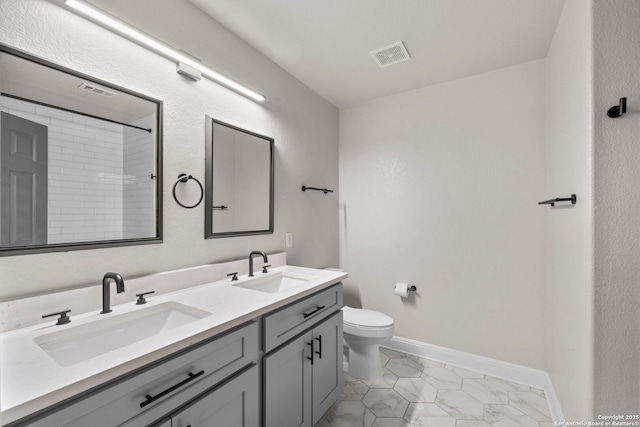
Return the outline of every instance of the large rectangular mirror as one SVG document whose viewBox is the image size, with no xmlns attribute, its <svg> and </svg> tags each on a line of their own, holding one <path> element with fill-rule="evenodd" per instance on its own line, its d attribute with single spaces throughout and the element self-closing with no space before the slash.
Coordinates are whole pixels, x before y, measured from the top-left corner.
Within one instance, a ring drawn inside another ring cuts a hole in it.
<svg viewBox="0 0 640 427">
<path fill-rule="evenodd" d="M 273 233 L 274 213 L 273 175 L 274 139 L 215 120 L 207 115 L 206 121 L 205 210 L 205 238 L 214 238 Z"/>
<path fill-rule="evenodd" d="M 148 97 L 54 64 L 0 44 L 0 255 L 9 255 L 161 242 L 161 160 L 161 102 Z"/>
</svg>

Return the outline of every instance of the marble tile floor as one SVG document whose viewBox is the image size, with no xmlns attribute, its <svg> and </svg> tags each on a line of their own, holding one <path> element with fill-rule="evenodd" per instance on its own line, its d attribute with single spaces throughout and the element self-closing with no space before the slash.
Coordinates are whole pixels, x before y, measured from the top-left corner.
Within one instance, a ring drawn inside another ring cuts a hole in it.
<svg viewBox="0 0 640 427">
<path fill-rule="evenodd" d="M 315 427 L 409 427 L 418 426 L 443 427 L 553 427 L 544 391 L 427 359 L 387 349 L 381 348 L 384 376 L 376 381 L 361 381 L 344 374 L 344 389 L 338 400 Z"/>
</svg>

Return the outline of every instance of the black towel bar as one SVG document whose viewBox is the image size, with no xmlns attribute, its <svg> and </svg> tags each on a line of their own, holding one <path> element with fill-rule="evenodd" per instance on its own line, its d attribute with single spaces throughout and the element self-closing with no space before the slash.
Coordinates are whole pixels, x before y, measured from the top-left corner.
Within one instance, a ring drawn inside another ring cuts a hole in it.
<svg viewBox="0 0 640 427">
<path fill-rule="evenodd" d="M 566 198 L 557 198 L 539 202 L 538 204 L 541 205 L 545 204 L 549 204 L 553 207 L 554 206 L 556 202 L 569 201 L 571 201 L 571 204 L 576 204 L 577 198 L 575 194 L 572 194 L 570 197 Z"/>
<path fill-rule="evenodd" d="M 310 190 L 323 191 L 325 195 L 326 194 L 329 192 L 334 192 L 333 190 L 325 189 L 327 188 L 322 189 L 320 188 L 310 187 L 303 185 L 302 187 L 302 191 Z"/>
</svg>

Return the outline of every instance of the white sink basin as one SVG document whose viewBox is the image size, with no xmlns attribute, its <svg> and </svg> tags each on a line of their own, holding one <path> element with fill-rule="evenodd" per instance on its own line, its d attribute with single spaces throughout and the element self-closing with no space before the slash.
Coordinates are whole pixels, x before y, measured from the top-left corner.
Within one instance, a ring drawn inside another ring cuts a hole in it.
<svg viewBox="0 0 640 427">
<path fill-rule="evenodd" d="M 201 319 L 212 314 L 205 311 L 174 302 L 168 302 L 119 315 L 111 316 L 86 324 L 69 328 L 34 338 L 34 342 L 61 366 L 70 366 L 157 335 L 167 331 Z"/>
<path fill-rule="evenodd" d="M 284 291 L 309 281 L 317 278 L 316 276 L 312 276 L 289 273 L 276 273 L 263 277 L 257 276 L 244 282 L 236 284 L 235 286 L 266 293 L 275 293 Z"/>
</svg>

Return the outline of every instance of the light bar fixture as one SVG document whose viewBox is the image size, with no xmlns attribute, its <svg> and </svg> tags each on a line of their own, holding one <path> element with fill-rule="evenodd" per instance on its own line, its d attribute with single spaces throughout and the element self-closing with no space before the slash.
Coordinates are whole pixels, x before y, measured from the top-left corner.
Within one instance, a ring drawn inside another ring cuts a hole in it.
<svg viewBox="0 0 640 427">
<path fill-rule="evenodd" d="M 252 90 L 217 72 L 184 54 L 147 35 L 125 23 L 113 17 L 81 0 L 65 0 L 65 4 L 73 10 L 102 24 L 112 30 L 130 39 L 151 49 L 164 56 L 189 66 L 199 71 L 206 77 L 246 96 L 256 101 L 264 101 L 266 97 Z"/>
</svg>

